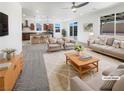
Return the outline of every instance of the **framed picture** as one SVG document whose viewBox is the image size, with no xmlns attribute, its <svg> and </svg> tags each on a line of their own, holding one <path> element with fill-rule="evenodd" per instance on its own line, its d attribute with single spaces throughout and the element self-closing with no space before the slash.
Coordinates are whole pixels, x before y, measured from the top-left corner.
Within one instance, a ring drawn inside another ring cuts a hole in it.
<svg viewBox="0 0 124 93">
<path fill-rule="evenodd" d="M 84 31 L 85 32 L 93 32 L 93 23 L 87 23 L 83 25 Z"/>
<path fill-rule="evenodd" d="M 55 24 L 55 32 L 60 32 L 60 24 Z"/>
</svg>

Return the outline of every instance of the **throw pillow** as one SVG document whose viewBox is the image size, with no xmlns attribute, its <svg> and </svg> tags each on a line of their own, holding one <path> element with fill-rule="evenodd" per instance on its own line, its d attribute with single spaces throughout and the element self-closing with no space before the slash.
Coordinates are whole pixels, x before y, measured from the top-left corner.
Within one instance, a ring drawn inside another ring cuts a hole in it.
<svg viewBox="0 0 124 93">
<path fill-rule="evenodd" d="M 100 44 L 100 39 L 95 39 L 95 44 Z"/>
<path fill-rule="evenodd" d="M 54 38 L 50 38 L 49 41 L 52 45 L 53 44 L 57 42 L 58 41 Z"/>
<path fill-rule="evenodd" d="M 124 69 L 124 63 L 120 64 L 117 68 L 118 69 Z"/>
<path fill-rule="evenodd" d="M 115 38 L 108 38 L 106 44 L 107 45 L 112 46 L 114 39 Z"/>
<path fill-rule="evenodd" d="M 64 41 L 60 38 L 61 39 L 57 39 L 57 43 L 62 44 L 64 44 Z"/>
<path fill-rule="evenodd" d="M 120 48 L 124 48 L 124 41 L 121 41 L 120 46 Z"/>
<path fill-rule="evenodd" d="M 99 37 L 100 41 L 99 43 L 102 45 L 106 45 L 107 39 L 106 37 Z"/>
<path fill-rule="evenodd" d="M 116 48 L 119 48 L 120 46 L 120 41 L 118 40 L 114 40 L 113 45 L 112 46 Z"/>
<path fill-rule="evenodd" d="M 89 40 L 90 44 L 94 44 L 95 42 L 95 40 L 90 40 L 90 42 Z"/>
<path fill-rule="evenodd" d="M 63 38 L 66 43 L 70 43 L 70 39 L 66 37 Z"/>
<path fill-rule="evenodd" d="M 112 90 L 113 87 L 116 81 L 117 80 L 105 80 L 103 84 L 100 89 L 103 90 Z M 124 69 L 118 69 L 116 70 L 112 72 L 111 72 L 109 76 L 120 76 L 124 75 Z"/>
</svg>

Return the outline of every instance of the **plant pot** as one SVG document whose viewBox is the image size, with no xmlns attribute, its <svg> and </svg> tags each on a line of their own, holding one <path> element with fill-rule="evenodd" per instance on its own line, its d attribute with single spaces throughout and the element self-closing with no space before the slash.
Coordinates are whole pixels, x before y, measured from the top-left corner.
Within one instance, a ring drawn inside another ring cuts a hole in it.
<svg viewBox="0 0 124 93">
<path fill-rule="evenodd" d="M 80 51 L 77 51 L 76 54 L 76 56 L 80 56 Z"/>
<path fill-rule="evenodd" d="M 6 54 L 6 59 L 7 61 L 11 60 L 11 54 Z"/>
</svg>

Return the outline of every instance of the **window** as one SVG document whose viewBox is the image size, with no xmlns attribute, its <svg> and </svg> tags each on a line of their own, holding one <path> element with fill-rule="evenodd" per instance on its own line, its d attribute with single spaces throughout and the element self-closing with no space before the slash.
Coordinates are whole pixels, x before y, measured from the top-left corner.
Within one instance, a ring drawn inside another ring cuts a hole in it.
<svg viewBox="0 0 124 93">
<path fill-rule="evenodd" d="M 70 36 L 73 36 L 73 23 L 70 23 Z"/>
<path fill-rule="evenodd" d="M 55 24 L 55 32 L 60 32 L 60 24 Z"/>
<path fill-rule="evenodd" d="M 41 29 L 41 24 L 40 23 L 36 23 L 36 31 L 41 31 L 42 27 Z"/>
<path fill-rule="evenodd" d="M 77 36 L 77 22 L 74 22 L 74 36 Z"/>
<path fill-rule="evenodd" d="M 35 20 L 36 26 L 36 31 L 41 31 L 42 29 L 41 20 L 39 16 L 36 16 Z"/>
<path fill-rule="evenodd" d="M 118 13 L 105 16 L 101 17 L 100 20 L 101 24 L 100 33 L 102 35 L 106 34 L 104 35 L 113 35 L 115 32 L 115 35 L 124 35 L 124 12 L 120 13 Z"/>
<path fill-rule="evenodd" d="M 104 16 L 100 18 L 101 25 L 100 34 L 103 35 L 113 35 L 114 33 L 114 14 L 112 14 L 110 15 Z"/>
<path fill-rule="evenodd" d="M 78 29 L 77 22 L 71 22 L 70 25 L 70 36 L 77 36 Z"/>
<path fill-rule="evenodd" d="M 119 35 L 124 35 L 124 12 L 120 13 L 117 13 L 116 16 L 116 34 Z"/>
</svg>

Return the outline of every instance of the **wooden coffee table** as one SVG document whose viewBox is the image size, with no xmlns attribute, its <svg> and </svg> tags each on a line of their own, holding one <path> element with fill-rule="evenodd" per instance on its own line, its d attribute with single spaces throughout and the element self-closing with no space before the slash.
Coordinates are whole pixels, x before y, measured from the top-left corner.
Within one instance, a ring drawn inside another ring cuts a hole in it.
<svg viewBox="0 0 124 93">
<path fill-rule="evenodd" d="M 73 66 L 75 70 L 79 72 L 80 78 L 82 78 L 82 74 L 87 72 L 91 70 L 96 68 L 98 73 L 98 65 L 99 59 L 95 57 L 90 58 L 92 59 L 86 60 L 82 60 L 84 61 L 80 60 L 79 56 L 77 56 L 75 52 L 68 52 L 70 53 L 65 53 L 66 59 L 66 64 L 68 64 L 68 62 Z M 83 56 L 83 53 L 82 54 Z"/>
</svg>

